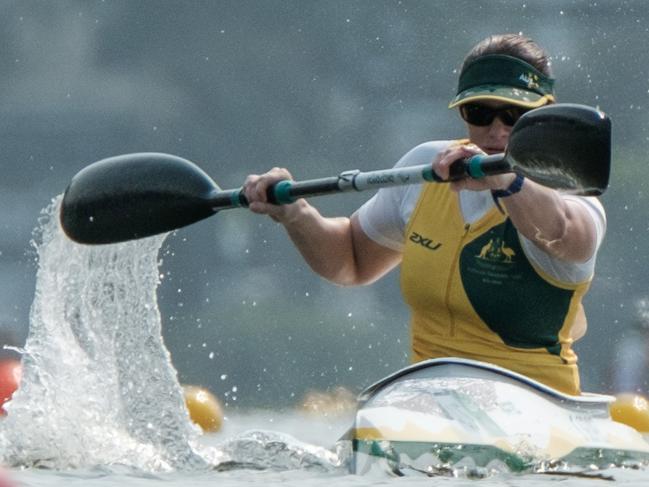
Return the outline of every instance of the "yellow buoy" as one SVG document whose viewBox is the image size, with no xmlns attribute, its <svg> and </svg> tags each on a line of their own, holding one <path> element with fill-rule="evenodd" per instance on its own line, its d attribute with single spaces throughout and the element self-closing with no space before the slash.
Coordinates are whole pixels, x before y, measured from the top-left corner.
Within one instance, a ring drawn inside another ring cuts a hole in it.
<svg viewBox="0 0 649 487">
<path fill-rule="evenodd" d="M 299 406 L 301 410 L 307 413 L 319 415 L 330 416 L 344 415 L 356 408 L 356 399 L 354 394 L 346 388 L 340 386 L 328 392 L 313 390 L 307 391 L 303 397 Z"/>
<path fill-rule="evenodd" d="M 645 396 L 628 393 L 616 395 L 616 400 L 610 406 L 610 413 L 613 420 L 630 426 L 642 433 L 649 433 L 649 402 Z"/>
<path fill-rule="evenodd" d="M 184 385 L 183 390 L 185 402 L 191 419 L 194 423 L 200 426 L 204 432 L 216 432 L 220 430 L 223 422 L 223 415 L 222 408 L 219 402 L 213 394 L 202 387 L 189 385 Z"/>
</svg>

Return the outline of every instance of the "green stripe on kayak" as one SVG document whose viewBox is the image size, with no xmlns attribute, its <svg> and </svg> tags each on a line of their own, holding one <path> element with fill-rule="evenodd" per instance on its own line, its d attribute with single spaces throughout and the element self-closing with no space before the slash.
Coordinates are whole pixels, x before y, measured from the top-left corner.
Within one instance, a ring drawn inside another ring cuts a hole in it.
<svg viewBox="0 0 649 487">
<path fill-rule="evenodd" d="M 408 461 L 414 462 L 423 455 L 431 455 L 439 460 L 439 465 L 430 465 L 434 467 L 444 465 L 452 465 L 467 457 L 472 459 L 477 467 L 486 467 L 492 460 L 500 460 L 513 472 L 522 472 L 532 470 L 540 464 L 542 459 L 521 456 L 506 452 L 492 445 L 420 442 L 377 440 L 366 440 L 352 439 L 352 446 L 354 454 L 358 453 L 386 460 L 393 469 L 408 468 Z M 594 466 L 600 469 L 606 469 L 611 467 L 632 466 L 649 462 L 649 453 L 641 451 L 598 448 L 591 448 L 579 447 L 563 457 L 554 460 L 573 467 L 589 467 Z"/>
<path fill-rule="evenodd" d="M 533 459 L 525 459 L 490 445 L 482 445 L 422 442 L 374 440 L 364 440 L 352 439 L 352 446 L 354 453 L 362 453 L 375 457 L 384 458 L 390 462 L 399 462 L 401 455 L 407 455 L 412 461 L 423 455 L 432 455 L 439 459 L 439 464 L 454 464 L 467 457 L 471 457 L 477 466 L 484 467 L 490 462 L 497 459 L 505 463 L 512 472 L 520 472 L 531 468 L 534 464 Z"/>
</svg>

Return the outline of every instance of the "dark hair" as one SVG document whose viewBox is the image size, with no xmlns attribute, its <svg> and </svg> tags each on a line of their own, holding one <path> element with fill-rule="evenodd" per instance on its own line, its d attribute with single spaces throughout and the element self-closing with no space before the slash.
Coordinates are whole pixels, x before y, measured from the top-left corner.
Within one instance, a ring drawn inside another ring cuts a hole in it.
<svg viewBox="0 0 649 487">
<path fill-rule="evenodd" d="M 494 54 L 508 55 L 521 59 L 534 67 L 539 71 L 549 77 L 552 77 L 552 73 L 550 59 L 548 53 L 533 40 L 524 36 L 516 34 L 491 35 L 474 46 L 465 58 L 462 66 L 462 70 L 473 61 L 485 55 Z"/>
</svg>

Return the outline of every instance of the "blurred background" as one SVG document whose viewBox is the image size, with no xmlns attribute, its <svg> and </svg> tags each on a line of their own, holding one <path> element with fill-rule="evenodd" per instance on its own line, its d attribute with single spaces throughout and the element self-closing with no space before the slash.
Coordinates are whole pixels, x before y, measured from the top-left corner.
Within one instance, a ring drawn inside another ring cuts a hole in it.
<svg viewBox="0 0 649 487">
<path fill-rule="evenodd" d="M 122 153 L 146 151 L 169 152 L 195 161 L 224 188 L 239 187 L 248 173 L 259 173 L 275 165 L 288 167 L 298 180 L 332 175 L 348 169 L 370 170 L 390 167 L 410 148 L 426 140 L 464 136 L 458 114 L 447 110 L 462 59 L 473 44 L 492 33 L 521 32 L 535 39 L 552 54 L 559 100 L 598 106 L 611 116 L 614 126 L 612 186 L 603 198 L 609 217 L 608 234 L 599 258 L 598 273 L 585 302 L 589 320 L 589 334 L 577 344 L 585 390 L 603 392 L 648 391 L 649 368 L 644 361 L 649 349 L 647 299 L 649 295 L 649 230 L 647 182 L 649 135 L 649 1 L 379 0 L 141 0 L 0 1 L 0 339 L 4 345 L 21 346 L 27 337 L 37 264 L 30 241 L 41 212 L 80 169 L 97 160 Z M 159 293 L 165 341 L 181 381 L 208 387 L 230 407 L 279 407 L 294 404 L 308 390 L 344 386 L 355 392 L 408 363 L 407 311 L 401 302 L 396 271 L 369 288 L 338 288 L 312 275 L 277 224 L 243 210 L 233 210 L 176 232 L 167 239 L 160 254 L 163 278 Z M 315 203 L 325 215 L 350 215 L 370 194 L 323 197 Z"/>
</svg>

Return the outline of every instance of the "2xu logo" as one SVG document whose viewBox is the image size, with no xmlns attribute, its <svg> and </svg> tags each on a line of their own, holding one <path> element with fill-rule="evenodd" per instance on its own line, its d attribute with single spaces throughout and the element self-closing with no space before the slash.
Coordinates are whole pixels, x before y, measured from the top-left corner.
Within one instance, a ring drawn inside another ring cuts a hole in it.
<svg viewBox="0 0 649 487">
<path fill-rule="evenodd" d="M 424 237 L 416 232 L 414 232 L 409 236 L 409 240 L 426 248 L 430 250 L 436 250 L 441 247 L 442 244 L 433 242 L 431 239 Z"/>
</svg>

